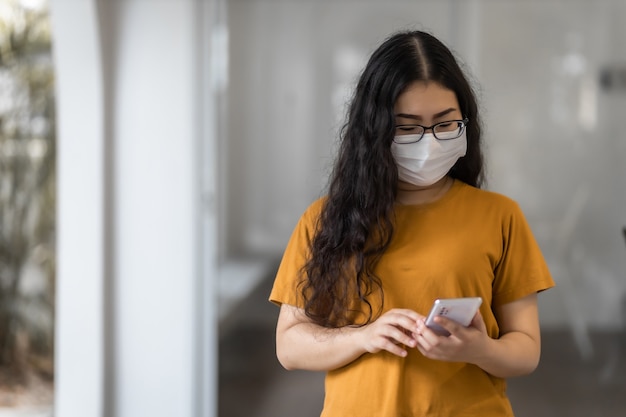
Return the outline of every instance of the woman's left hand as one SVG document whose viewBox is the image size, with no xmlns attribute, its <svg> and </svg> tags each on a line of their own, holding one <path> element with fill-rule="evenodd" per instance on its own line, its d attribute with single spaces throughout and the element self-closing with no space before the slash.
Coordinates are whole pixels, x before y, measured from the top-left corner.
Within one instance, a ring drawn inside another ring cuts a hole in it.
<svg viewBox="0 0 626 417">
<path fill-rule="evenodd" d="M 465 327 L 458 323 L 444 317 L 436 317 L 435 322 L 450 332 L 450 336 L 443 336 L 439 335 L 425 325 L 424 319 L 418 321 L 417 331 L 413 336 L 417 342 L 417 348 L 425 357 L 436 360 L 455 362 L 477 363 L 485 356 L 488 344 L 491 339 L 488 335 L 485 323 L 480 313 L 481 312 L 477 312 L 469 326 Z"/>
</svg>

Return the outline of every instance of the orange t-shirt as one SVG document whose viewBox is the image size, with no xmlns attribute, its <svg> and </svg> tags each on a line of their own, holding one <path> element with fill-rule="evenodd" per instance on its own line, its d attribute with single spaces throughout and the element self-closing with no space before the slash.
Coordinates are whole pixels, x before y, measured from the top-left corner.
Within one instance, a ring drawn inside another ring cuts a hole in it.
<svg viewBox="0 0 626 417">
<path fill-rule="evenodd" d="M 419 206 L 397 206 L 395 210 L 395 229 L 391 244 L 375 268 L 375 273 L 381 279 L 384 293 L 383 312 L 393 308 L 408 308 L 426 316 L 436 298 L 479 296 L 484 300 L 480 310 L 491 338 L 499 338 L 499 330 L 492 307 L 509 303 L 528 295 L 553 287 L 554 283 L 539 248 L 519 207 L 514 201 L 499 194 L 472 187 L 457 180 L 449 191 L 435 203 Z M 375 417 L 456 416 L 504 417 L 513 415 L 506 393 L 505 379 L 492 376 L 475 365 L 426 359 L 417 349 L 410 349 L 407 357 L 401 358 L 387 352 L 363 355 L 348 365 L 328 372 L 326 376 L 324 405 L 322 417 Z M 301 218 L 286 248 L 269 301 L 302 307 L 302 299 L 297 290 L 301 269 L 309 253 L 309 245 L 324 200 L 320 199 L 311 205 Z"/>
</svg>

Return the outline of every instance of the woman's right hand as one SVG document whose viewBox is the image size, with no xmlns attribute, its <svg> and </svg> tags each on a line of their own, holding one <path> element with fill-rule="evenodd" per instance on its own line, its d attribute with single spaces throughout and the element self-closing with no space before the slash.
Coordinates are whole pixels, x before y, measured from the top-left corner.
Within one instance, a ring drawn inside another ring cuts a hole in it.
<svg viewBox="0 0 626 417">
<path fill-rule="evenodd" d="M 318 371 L 327 371 L 339 368 L 350 363 L 365 353 L 376 353 L 384 350 L 404 358 L 408 354 L 403 346 L 412 347 L 417 346 L 413 335 L 417 330 L 417 322 L 424 317 L 408 309 L 394 309 L 385 313 L 372 323 L 361 327 L 326 328 L 314 323 L 307 317 L 302 309 L 291 305 L 282 304 L 278 320 L 276 334 L 276 344 L 277 356 L 281 364 L 287 369 L 298 369 Z"/>
<path fill-rule="evenodd" d="M 362 343 L 366 351 L 370 353 L 376 353 L 382 350 L 386 351 L 398 356 L 405 357 L 408 351 L 402 346 L 413 348 L 418 345 L 413 333 L 417 331 L 417 322 L 424 317 L 411 310 L 405 309 L 393 309 L 386 312 L 373 322 L 361 328 Z"/>
</svg>

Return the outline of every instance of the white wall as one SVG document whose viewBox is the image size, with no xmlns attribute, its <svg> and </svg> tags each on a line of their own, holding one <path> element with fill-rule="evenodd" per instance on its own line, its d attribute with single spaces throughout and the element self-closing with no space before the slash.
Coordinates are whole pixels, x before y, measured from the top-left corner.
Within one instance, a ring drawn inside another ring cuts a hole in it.
<svg viewBox="0 0 626 417">
<path fill-rule="evenodd" d="M 553 1 L 528 3 L 517 1 L 497 2 L 485 1 L 481 43 L 483 47 L 481 71 L 482 89 L 487 118 L 487 132 L 491 165 L 490 186 L 520 201 L 538 238 L 558 285 L 558 289 L 541 296 L 545 324 L 575 323 L 575 327 L 616 328 L 626 325 L 625 306 L 626 275 L 625 246 L 620 230 L 626 223 L 626 165 L 622 160 L 626 156 L 625 133 L 620 127 L 622 114 L 626 108 L 626 93 L 602 91 L 599 81 L 601 69 L 607 65 L 626 61 L 626 42 L 623 28 L 626 21 L 626 5 L 622 2 Z"/>
<path fill-rule="evenodd" d="M 188 416 L 193 414 L 194 403 L 195 315 L 197 311 L 194 295 L 197 283 L 195 236 L 197 229 L 196 160 L 194 156 L 196 136 L 194 85 L 194 43 L 192 27 L 193 9 L 189 2 L 160 1 L 150 8 L 144 1 L 119 2 L 115 11 L 115 32 L 108 32 L 114 45 L 114 60 L 111 110 L 114 170 L 114 275 L 116 280 L 113 291 L 115 355 L 114 414 L 121 417 L 143 415 Z"/>
<path fill-rule="evenodd" d="M 55 414 L 61 416 L 214 416 L 217 411 L 217 375 L 216 213 L 211 201 L 215 199 L 215 133 L 211 124 L 215 105 L 209 81 L 210 43 L 216 1 L 170 0 L 85 1 L 53 0 L 51 4 L 55 61 L 57 77 L 59 173 L 57 317 Z"/>
<path fill-rule="evenodd" d="M 104 216 L 104 110 L 102 80 L 102 63 L 100 53 L 96 4 L 92 1 L 77 2 L 51 1 L 55 71 L 57 116 L 57 255 L 55 355 L 55 404 L 57 416 L 103 415 L 105 401 L 103 395 L 105 344 L 104 295 L 105 281 L 104 263 L 105 243 Z M 75 16 L 81 17 L 70 24 Z"/>
</svg>

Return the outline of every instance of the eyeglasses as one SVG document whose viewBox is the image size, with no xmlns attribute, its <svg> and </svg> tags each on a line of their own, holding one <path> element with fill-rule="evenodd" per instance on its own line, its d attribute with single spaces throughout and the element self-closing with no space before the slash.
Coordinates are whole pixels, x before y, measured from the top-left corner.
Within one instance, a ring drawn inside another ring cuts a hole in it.
<svg viewBox="0 0 626 417">
<path fill-rule="evenodd" d="M 439 140 L 450 140 L 460 137 L 469 121 L 467 117 L 462 120 L 454 120 L 441 122 L 428 127 L 417 124 L 410 124 L 396 125 L 396 135 L 393 140 L 395 142 L 399 144 L 408 144 L 418 142 L 422 139 L 427 130 L 432 130 L 434 137 Z"/>
</svg>

